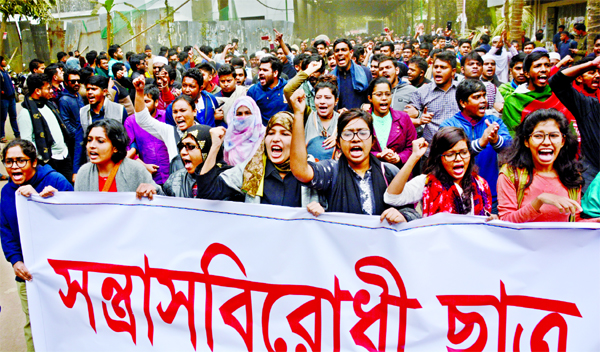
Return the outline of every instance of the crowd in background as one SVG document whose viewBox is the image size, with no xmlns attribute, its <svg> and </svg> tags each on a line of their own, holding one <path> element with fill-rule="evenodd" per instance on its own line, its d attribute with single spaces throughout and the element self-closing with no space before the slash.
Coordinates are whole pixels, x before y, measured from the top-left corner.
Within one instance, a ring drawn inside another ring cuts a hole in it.
<svg viewBox="0 0 600 352">
<path fill-rule="evenodd" d="M 443 212 L 476 215 L 513 222 L 550 221 L 596 221 L 600 216 L 600 73 L 600 37 L 596 37 L 594 48 L 588 48 L 585 24 L 575 24 L 573 36 L 563 28 L 550 39 L 540 30 L 531 38 L 508 42 L 506 35 L 459 38 L 448 28 L 427 33 L 420 23 L 414 36 L 402 37 L 388 31 L 377 36 L 329 39 L 325 34 L 290 46 L 277 30 L 270 46 L 249 55 L 236 39 L 215 49 L 209 46 L 162 47 L 157 51 L 146 45 L 144 53 L 124 52 L 118 44 L 105 51 L 58 53 L 56 63 L 31 60 L 20 112 L 15 108 L 19 97 L 6 70 L 6 60 L 0 56 L 1 90 L 0 134 L 9 182 L 2 188 L 0 226 L 3 252 L 14 268 L 25 312 L 27 305 L 24 281 L 32 278 L 23 261 L 14 197 L 38 194 L 46 198 L 60 191 L 136 192 L 139 198 L 161 195 L 302 207 L 317 217 L 325 211 L 375 215 L 391 224 L 409 221 Z M 7 141 L 4 128 L 7 116 L 16 139 Z M 26 330 L 29 350 L 33 350 L 30 330 Z"/>
</svg>

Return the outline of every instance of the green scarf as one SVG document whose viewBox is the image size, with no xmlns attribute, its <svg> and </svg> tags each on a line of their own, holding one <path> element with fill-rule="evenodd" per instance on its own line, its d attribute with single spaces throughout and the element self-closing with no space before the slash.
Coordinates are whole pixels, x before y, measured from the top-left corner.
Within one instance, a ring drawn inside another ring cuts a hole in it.
<svg viewBox="0 0 600 352">
<path fill-rule="evenodd" d="M 522 122 L 522 111 L 528 104 L 536 100 L 543 102 L 551 96 L 552 92 L 550 86 L 547 84 L 543 92 L 529 91 L 525 93 L 518 92 L 514 92 L 505 99 L 505 103 L 503 111 L 502 119 L 508 128 L 512 138 L 514 136 L 516 127 Z"/>
</svg>

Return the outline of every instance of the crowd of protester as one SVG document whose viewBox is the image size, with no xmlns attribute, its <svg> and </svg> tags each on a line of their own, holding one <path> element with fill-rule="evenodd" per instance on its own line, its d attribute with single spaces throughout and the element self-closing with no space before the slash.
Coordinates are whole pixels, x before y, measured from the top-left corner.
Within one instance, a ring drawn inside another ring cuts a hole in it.
<svg viewBox="0 0 600 352">
<path fill-rule="evenodd" d="M 328 211 L 375 215 L 392 224 L 409 221 L 439 213 L 468 214 L 514 222 L 549 221 L 596 221 L 600 214 L 600 56 L 600 36 L 595 38 L 595 46 L 588 51 L 585 25 L 577 23 L 573 40 L 564 27 L 552 40 L 554 50 L 547 51 L 542 30 L 532 39 L 509 42 L 505 33 L 498 37 L 458 38 L 449 31 L 426 33 L 420 24 L 413 37 L 400 37 L 388 32 L 380 36 L 330 39 L 324 35 L 294 46 L 284 42 L 282 33 L 275 31 L 274 45 L 249 55 L 236 40 L 214 49 L 209 46 L 162 47 L 156 56 L 148 45 L 143 53 L 123 52 L 119 45 L 112 45 L 107 52 L 59 53 L 57 64 L 31 60 L 21 112 L 16 114 L 14 89 L 5 71 L 6 61 L 0 57 L 2 100 L 2 160 L 10 177 L 1 194 L 1 232 L 3 252 L 14 268 L 24 311 L 27 307 L 24 281 L 32 278 L 23 262 L 14 195 L 50 197 L 58 191 L 136 192 L 139 198 L 161 195 L 301 207 L 316 216 Z M 15 138 L 9 143 L 4 136 L 4 123 L 8 113 Z M 28 349 L 34 349 L 28 329 Z"/>
</svg>

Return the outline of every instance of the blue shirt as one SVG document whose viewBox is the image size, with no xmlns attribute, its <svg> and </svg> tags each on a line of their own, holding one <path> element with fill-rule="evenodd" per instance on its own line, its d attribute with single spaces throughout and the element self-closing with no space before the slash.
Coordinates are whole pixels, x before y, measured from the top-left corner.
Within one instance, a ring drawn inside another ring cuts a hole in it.
<svg viewBox="0 0 600 352">
<path fill-rule="evenodd" d="M 2 75 L 2 79 L 1 86 L 2 94 L 1 98 L 5 100 L 12 99 L 14 99 L 15 93 L 14 87 L 10 76 L 7 71 L 3 70 L 0 70 L 0 71 Z"/>
<path fill-rule="evenodd" d="M 339 95 L 338 108 L 345 108 L 349 109 L 356 108 L 360 108 L 362 104 L 368 102 L 366 91 L 358 91 L 354 89 L 353 80 L 350 70 L 346 71 L 338 70 L 339 74 L 338 78 L 339 88 Z M 372 75 L 370 71 L 367 67 L 356 65 L 354 69 L 363 69 L 367 77 L 367 83 L 372 80 Z"/>
<path fill-rule="evenodd" d="M 267 125 L 271 117 L 277 113 L 283 111 L 291 111 L 285 99 L 283 90 L 288 81 L 280 78 L 278 83 L 274 88 L 264 87 L 257 83 L 250 87 L 247 93 L 248 96 L 255 100 L 261 112 L 263 125 Z"/>
</svg>

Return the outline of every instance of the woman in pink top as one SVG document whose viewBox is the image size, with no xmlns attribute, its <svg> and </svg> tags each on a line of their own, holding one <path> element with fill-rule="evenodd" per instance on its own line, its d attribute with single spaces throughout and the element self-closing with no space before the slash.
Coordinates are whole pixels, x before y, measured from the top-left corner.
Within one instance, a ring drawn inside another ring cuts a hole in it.
<svg viewBox="0 0 600 352">
<path fill-rule="evenodd" d="M 577 221 L 582 210 L 580 205 L 581 189 L 584 181 L 581 175 L 581 164 L 576 160 L 577 146 L 577 138 L 569 128 L 568 121 L 562 113 L 554 109 L 542 109 L 529 114 L 517 128 L 508 163 L 502 167 L 498 181 L 498 207 L 500 219 L 511 222 L 550 221 Z"/>
</svg>

